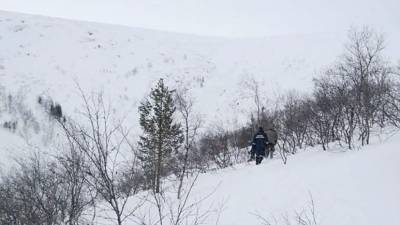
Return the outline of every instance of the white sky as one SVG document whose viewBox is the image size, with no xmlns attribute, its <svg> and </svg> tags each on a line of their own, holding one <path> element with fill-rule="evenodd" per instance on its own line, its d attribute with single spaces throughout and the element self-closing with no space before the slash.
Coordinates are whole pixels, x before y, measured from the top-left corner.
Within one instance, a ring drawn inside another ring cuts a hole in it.
<svg viewBox="0 0 400 225">
<path fill-rule="evenodd" d="M 307 33 L 346 31 L 350 26 L 371 25 L 378 29 L 388 33 L 400 31 L 400 0 L 0 0 L 0 10 L 13 11 L 73 19 L 125 25 L 135 27 L 212 36 L 241 37 Z"/>
</svg>

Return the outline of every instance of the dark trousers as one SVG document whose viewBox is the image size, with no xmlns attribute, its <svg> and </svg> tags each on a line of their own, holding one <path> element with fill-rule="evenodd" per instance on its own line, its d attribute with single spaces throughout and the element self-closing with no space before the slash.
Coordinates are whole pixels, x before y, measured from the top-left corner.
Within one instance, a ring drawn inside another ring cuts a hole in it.
<svg viewBox="0 0 400 225">
<path fill-rule="evenodd" d="M 269 153 L 268 149 L 266 149 L 264 154 L 256 154 L 256 165 L 260 164 L 264 158 L 264 157 L 268 158 Z"/>
<path fill-rule="evenodd" d="M 255 162 L 256 160 L 256 165 L 260 164 L 262 162 L 263 158 L 263 156 L 262 155 L 258 155 L 257 157 L 256 155 L 256 159 Z"/>
<path fill-rule="evenodd" d="M 263 151 L 257 151 L 253 148 L 252 150 L 251 148 L 250 155 L 250 159 L 247 161 L 253 161 L 255 158 L 256 164 L 256 165 L 260 164 L 265 156 L 267 159 L 269 154 L 269 149 L 267 148 Z"/>
<path fill-rule="evenodd" d="M 255 159 L 256 163 L 256 165 L 260 164 L 264 158 L 268 158 L 269 154 L 271 159 L 273 158 L 273 154 L 275 149 L 274 148 L 275 145 L 273 144 L 267 144 L 264 154 L 261 154 L 257 153 L 255 149 L 251 149 L 250 154 L 250 159 L 247 161 L 251 161 Z"/>
</svg>

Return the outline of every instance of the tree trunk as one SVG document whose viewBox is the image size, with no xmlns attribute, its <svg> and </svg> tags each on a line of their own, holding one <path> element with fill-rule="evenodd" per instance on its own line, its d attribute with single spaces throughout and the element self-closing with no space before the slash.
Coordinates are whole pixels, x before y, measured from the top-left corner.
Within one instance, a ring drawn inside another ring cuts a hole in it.
<svg viewBox="0 0 400 225">
<path fill-rule="evenodd" d="M 155 180 L 156 180 L 155 192 L 158 193 L 160 193 L 160 186 L 161 174 L 162 168 L 161 170 L 162 162 L 162 154 L 161 143 L 159 146 L 157 157 L 157 163 L 156 176 Z"/>
</svg>

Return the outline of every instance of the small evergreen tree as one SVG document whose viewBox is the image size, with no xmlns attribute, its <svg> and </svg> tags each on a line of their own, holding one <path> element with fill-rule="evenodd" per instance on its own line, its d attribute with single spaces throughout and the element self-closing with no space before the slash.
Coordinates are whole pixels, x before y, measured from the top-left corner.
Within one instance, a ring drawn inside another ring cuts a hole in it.
<svg viewBox="0 0 400 225">
<path fill-rule="evenodd" d="M 173 153 L 179 149 L 184 139 L 180 124 L 174 121 L 174 115 L 176 108 L 173 99 L 173 91 L 168 89 L 165 85 L 163 79 L 160 79 L 155 87 L 151 92 L 148 98 L 143 101 L 139 107 L 140 119 L 140 126 L 142 127 L 143 133 L 138 143 L 140 148 L 140 153 L 138 158 L 142 161 L 142 164 L 145 171 L 148 182 L 156 193 L 160 193 L 161 183 L 161 177 L 167 175 L 174 168 L 173 163 L 174 160 Z"/>
</svg>

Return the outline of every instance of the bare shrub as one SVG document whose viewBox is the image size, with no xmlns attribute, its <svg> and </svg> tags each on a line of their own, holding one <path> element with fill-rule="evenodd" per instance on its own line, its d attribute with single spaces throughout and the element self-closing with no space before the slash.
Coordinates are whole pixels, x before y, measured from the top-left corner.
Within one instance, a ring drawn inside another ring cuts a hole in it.
<svg viewBox="0 0 400 225">
<path fill-rule="evenodd" d="M 315 203 L 313 199 L 312 195 L 310 195 L 310 200 L 308 204 L 303 210 L 299 211 L 295 211 L 292 216 L 287 215 L 289 214 L 284 214 L 279 218 L 274 217 L 271 219 L 272 218 L 267 218 L 257 213 L 253 214 L 259 219 L 261 225 L 281 225 L 279 224 L 286 225 L 318 225 L 320 224 L 317 213 Z"/>
<path fill-rule="evenodd" d="M 229 145 L 229 135 L 222 127 L 218 127 L 213 130 L 207 133 L 200 139 L 199 148 L 202 156 L 211 164 L 207 164 L 207 168 L 211 168 L 215 165 L 219 168 L 225 168 L 233 164 L 233 155 Z"/>
<path fill-rule="evenodd" d="M 180 199 L 182 190 L 184 177 L 187 173 L 189 168 L 190 158 L 191 153 L 195 150 L 196 141 L 198 140 L 198 133 L 200 128 L 202 124 L 202 120 L 199 114 L 195 114 L 193 107 L 194 107 L 194 99 L 190 95 L 188 88 L 179 90 L 175 94 L 175 103 L 177 110 L 180 115 L 182 122 L 183 126 L 184 144 L 184 148 L 183 152 L 178 155 L 179 160 L 179 164 L 180 170 L 178 174 L 179 181 L 179 185 L 178 189 L 177 194 L 178 199 Z"/>
<path fill-rule="evenodd" d="M 161 225 L 165 224 L 172 225 L 191 225 L 210 224 L 209 217 L 213 214 L 215 214 L 217 219 L 219 218 L 221 211 L 212 207 L 213 206 L 204 207 L 203 203 L 214 193 L 214 191 L 199 198 L 193 198 L 193 191 L 198 179 L 199 173 L 197 173 L 186 181 L 184 183 L 181 189 L 181 198 L 175 198 L 175 189 L 173 185 L 157 193 L 153 190 L 151 190 L 151 197 L 148 202 L 153 206 L 150 211 L 150 212 L 139 217 L 140 224 L 146 224 Z"/>
<path fill-rule="evenodd" d="M 136 175 L 137 165 L 133 165 L 128 167 L 123 166 L 133 162 L 127 162 L 124 158 L 131 146 L 128 140 L 128 133 L 123 127 L 122 122 L 113 120 L 111 112 L 111 107 L 106 104 L 103 100 L 102 94 L 97 94 L 88 98 L 80 89 L 84 105 L 84 110 L 82 113 L 84 120 L 83 124 L 75 122 L 70 118 L 68 122 L 58 121 L 62 128 L 71 148 L 83 157 L 85 161 L 85 181 L 90 188 L 96 192 L 97 199 L 106 202 L 108 207 L 114 214 L 116 223 L 120 225 L 130 216 L 134 213 L 141 203 L 132 207 L 127 206 L 128 200 L 140 190 L 141 183 L 135 181 Z"/>
<path fill-rule="evenodd" d="M 57 165 L 56 161 L 45 161 L 38 154 L 25 160 L 19 160 L 17 168 L 9 174 L 3 177 L 0 184 L 0 220 L 1 224 L 34 224 L 41 225 L 45 224 L 49 225 L 62 224 L 74 225 L 82 223 L 81 216 L 86 207 L 88 202 L 81 191 L 76 192 L 72 192 L 73 188 L 79 186 L 73 184 L 70 179 L 66 179 L 64 175 L 64 168 Z"/>
</svg>

